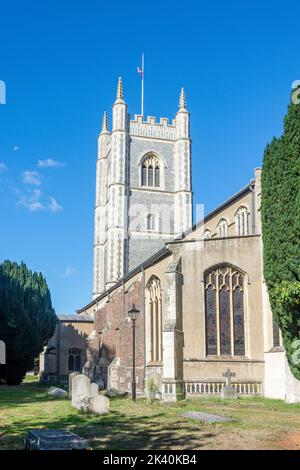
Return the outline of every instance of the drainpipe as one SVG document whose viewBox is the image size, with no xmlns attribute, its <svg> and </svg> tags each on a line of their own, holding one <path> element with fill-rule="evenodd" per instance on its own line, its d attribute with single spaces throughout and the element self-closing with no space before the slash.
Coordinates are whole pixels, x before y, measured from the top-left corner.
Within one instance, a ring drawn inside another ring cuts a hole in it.
<svg viewBox="0 0 300 470">
<path fill-rule="evenodd" d="M 142 282 L 141 303 L 141 309 L 143 321 L 143 345 L 144 365 L 143 384 L 145 390 L 146 376 L 146 328 L 145 307 L 145 272 L 143 266 L 142 268 Z"/>
<path fill-rule="evenodd" d="M 123 320 L 126 316 L 127 312 L 125 312 L 125 294 L 126 296 L 125 284 L 123 280 L 122 285 L 122 293 L 123 293 L 122 297 L 123 301 L 122 310 L 122 318 Z"/>
<path fill-rule="evenodd" d="M 56 348 L 56 379 L 57 383 L 60 383 L 60 343 L 60 334 L 61 324 L 59 318 L 58 320 L 57 329 Z"/>
</svg>

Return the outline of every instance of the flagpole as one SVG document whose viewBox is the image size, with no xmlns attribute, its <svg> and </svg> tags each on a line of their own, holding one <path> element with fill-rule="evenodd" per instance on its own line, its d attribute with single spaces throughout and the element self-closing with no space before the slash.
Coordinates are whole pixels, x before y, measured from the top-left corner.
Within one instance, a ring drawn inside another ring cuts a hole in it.
<svg viewBox="0 0 300 470">
<path fill-rule="evenodd" d="M 144 53 L 142 53 L 142 72 L 141 93 L 141 114 L 143 117 L 144 113 Z"/>
</svg>

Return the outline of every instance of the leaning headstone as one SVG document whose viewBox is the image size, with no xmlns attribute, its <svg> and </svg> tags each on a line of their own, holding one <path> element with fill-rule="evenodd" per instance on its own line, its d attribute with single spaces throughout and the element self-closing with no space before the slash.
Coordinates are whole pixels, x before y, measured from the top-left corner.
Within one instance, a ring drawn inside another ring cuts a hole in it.
<svg viewBox="0 0 300 470">
<path fill-rule="evenodd" d="M 105 395 L 110 398 L 119 397 L 124 397 L 128 395 L 128 392 L 123 390 L 119 390 L 114 388 L 109 388 L 109 389 L 105 391 Z"/>
<path fill-rule="evenodd" d="M 48 395 L 53 397 L 56 398 L 67 398 L 68 396 L 68 392 L 60 388 L 56 387 L 50 387 L 49 392 L 48 390 Z"/>
<path fill-rule="evenodd" d="M 221 393 L 220 395 L 222 399 L 236 399 L 237 397 L 237 392 L 235 388 L 235 387 L 232 386 L 231 381 L 231 377 L 235 377 L 236 374 L 231 372 L 231 371 L 228 367 L 227 371 L 222 375 L 226 378 L 226 385 L 221 389 Z"/>
<path fill-rule="evenodd" d="M 106 397 L 103 395 L 98 394 L 98 395 L 90 399 L 90 411 L 96 414 L 102 415 L 103 414 L 108 414 L 109 412 L 110 400 Z"/>
<path fill-rule="evenodd" d="M 90 380 L 86 375 L 80 374 L 74 377 L 72 381 L 72 406 L 80 410 L 84 411 L 88 411 L 87 401 L 88 401 L 91 395 L 91 391 Z"/>
<path fill-rule="evenodd" d="M 69 397 L 71 400 L 72 396 L 72 381 L 74 377 L 80 374 L 80 372 L 72 372 L 69 376 Z"/>
<path fill-rule="evenodd" d="M 110 401 L 107 397 L 99 394 L 99 386 L 95 383 L 90 383 L 90 378 L 83 374 L 79 374 L 74 377 L 72 381 L 72 406 L 81 411 L 86 413 L 91 412 L 100 415 L 109 413 L 109 409 Z"/>
</svg>

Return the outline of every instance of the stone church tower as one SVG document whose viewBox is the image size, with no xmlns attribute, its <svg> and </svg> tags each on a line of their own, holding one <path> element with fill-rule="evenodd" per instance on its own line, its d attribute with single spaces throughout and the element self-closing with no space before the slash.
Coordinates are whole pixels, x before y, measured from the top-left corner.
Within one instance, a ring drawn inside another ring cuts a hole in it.
<svg viewBox="0 0 300 470">
<path fill-rule="evenodd" d="M 113 285 L 121 278 L 164 246 L 165 242 L 175 237 L 192 225 L 191 155 L 190 124 L 190 117 L 186 107 L 186 102 L 183 87 L 181 90 L 178 111 L 174 120 L 170 122 L 165 118 L 146 117 L 136 114 L 132 120 L 123 95 L 122 81 L 119 77 L 116 100 L 113 106 L 112 119 L 112 130 L 109 132 L 107 115 L 104 113 L 102 129 L 98 139 L 98 153 L 96 179 L 95 230 L 94 251 L 94 283 L 93 294 L 94 298 Z"/>
</svg>

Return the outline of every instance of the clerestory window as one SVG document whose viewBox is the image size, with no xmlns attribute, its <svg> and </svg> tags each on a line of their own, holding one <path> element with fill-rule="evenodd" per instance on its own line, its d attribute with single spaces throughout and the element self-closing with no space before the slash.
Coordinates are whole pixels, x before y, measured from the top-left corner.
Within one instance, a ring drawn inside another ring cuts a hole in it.
<svg viewBox="0 0 300 470">
<path fill-rule="evenodd" d="M 237 235 L 241 236 L 245 236 L 250 234 L 249 225 L 249 213 L 246 207 L 242 206 L 241 206 L 236 213 L 236 231 Z"/>
<path fill-rule="evenodd" d="M 226 219 L 223 218 L 219 221 L 217 229 L 218 231 L 218 235 L 220 238 L 224 238 L 228 236 L 228 223 Z"/>
</svg>

